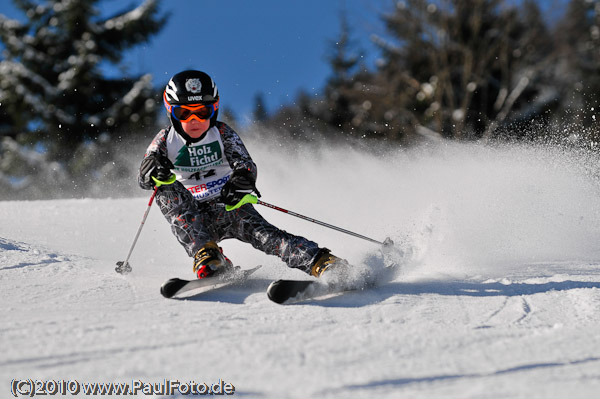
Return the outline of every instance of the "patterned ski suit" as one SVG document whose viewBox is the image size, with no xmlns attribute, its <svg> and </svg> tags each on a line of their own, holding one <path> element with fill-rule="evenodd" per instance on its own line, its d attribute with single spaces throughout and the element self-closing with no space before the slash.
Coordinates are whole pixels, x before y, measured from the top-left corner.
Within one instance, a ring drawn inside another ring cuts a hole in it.
<svg viewBox="0 0 600 399">
<path fill-rule="evenodd" d="M 308 273 L 320 249 L 316 243 L 299 236 L 292 235 L 268 223 L 254 208 L 251 204 L 247 204 L 233 211 L 226 211 L 223 203 L 219 202 L 221 188 L 229 179 L 234 170 L 242 168 L 251 171 L 256 178 L 257 169 L 239 136 L 233 129 L 223 122 L 216 122 L 197 143 L 189 143 L 171 127 L 160 131 L 155 137 L 146 152 L 146 157 L 151 153 L 158 153 L 169 158 L 175 166 L 174 172 L 177 179 L 176 183 L 161 186 L 157 192 L 156 201 L 165 217 L 170 224 L 173 233 L 191 257 L 209 241 L 219 241 L 229 238 L 234 238 L 249 243 L 255 248 L 267 254 L 278 256 L 290 267 L 300 269 Z M 143 189 L 154 189 L 150 184 L 144 184 L 140 176 L 139 183 Z"/>
</svg>

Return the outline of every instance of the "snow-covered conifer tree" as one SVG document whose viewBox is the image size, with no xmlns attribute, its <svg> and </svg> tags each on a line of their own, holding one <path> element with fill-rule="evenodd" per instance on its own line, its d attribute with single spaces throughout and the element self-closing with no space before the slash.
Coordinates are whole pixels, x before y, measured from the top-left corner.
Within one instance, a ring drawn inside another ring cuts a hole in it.
<svg viewBox="0 0 600 399">
<path fill-rule="evenodd" d="M 25 15 L 23 21 L 0 15 L 0 38 L 4 47 L 0 61 L 0 134 L 17 138 L 9 145 L 2 145 L 0 151 L 5 152 L 17 144 L 43 148 L 43 161 L 28 172 L 39 174 L 53 162 L 56 170 L 64 170 L 67 178 L 90 177 L 101 164 L 106 158 L 97 155 L 82 158 L 82 154 L 95 151 L 83 151 L 82 147 L 113 141 L 145 125 L 154 123 L 156 103 L 150 75 L 108 77 L 107 70 L 112 66 L 118 68 L 127 49 L 146 42 L 164 26 L 167 16 L 159 15 L 158 0 L 147 0 L 135 8 L 130 8 L 109 17 L 102 16 L 97 6 L 100 0 L 12 0 Z M 79 187 L 87 185 L 80 182 Z"/>
</svg>

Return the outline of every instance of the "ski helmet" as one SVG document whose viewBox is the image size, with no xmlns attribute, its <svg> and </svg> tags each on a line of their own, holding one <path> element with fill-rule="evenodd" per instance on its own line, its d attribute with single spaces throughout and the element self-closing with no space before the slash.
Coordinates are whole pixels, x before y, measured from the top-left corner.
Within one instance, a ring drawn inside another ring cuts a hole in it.
<svg viewBox="0 0 600 399">
<path fill-rule="evenodd" d="M 175 130 L 189 142 L 193 142 L 200 139 L 193 139 L 186 134 L 183 129 L 180 121 L 173 111 L 177 109 L 181 105 L 204 105 L 212 108 L 212 112 L 209 117 L 210 119 L 210 128 L 216 124 L 218 114 L 219 98 L 218 90 L 216 85 L 212 78 L 207 74 L 203 72 L 195 70 L 185 70 L 174 75 L 167 84 L 163 94 L 163 102 L 170 120 Z"/>
</svg>

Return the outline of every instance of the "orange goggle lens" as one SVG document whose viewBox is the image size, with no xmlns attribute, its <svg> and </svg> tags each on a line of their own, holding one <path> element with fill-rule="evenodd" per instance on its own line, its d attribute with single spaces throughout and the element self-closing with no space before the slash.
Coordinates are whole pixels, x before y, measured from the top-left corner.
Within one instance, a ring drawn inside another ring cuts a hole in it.
<svg viewBox="0 0 600 399">
<path fill-rule="evenodd" d="M 195 106 L 189 105 L 173 105 L 171 108 L 171 113 L 175 119 L 181 122 L 187 122 L 192 119 L 194 115 L 198 118 L 202 120 L 207 120 L 213 117 L 215 113 L 218 108 L 218 102 L 211 104 L 200 104 Z"/>
</svg>

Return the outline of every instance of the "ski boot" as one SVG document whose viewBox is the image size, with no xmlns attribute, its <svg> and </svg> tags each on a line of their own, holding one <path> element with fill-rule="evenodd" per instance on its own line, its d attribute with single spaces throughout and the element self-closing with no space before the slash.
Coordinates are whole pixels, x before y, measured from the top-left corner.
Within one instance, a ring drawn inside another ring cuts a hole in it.
<svg viewBox="0 0 600 399">
<path fill-rule="evenodd" d="M 350 266 L 346 260 L 337 257 L 330 253 L 328 249 L 325 248 L 320 250 L 320 251 L 315 258 L 316 259 L 313 264 L 310 270 L 310 275 L 317 277 L 321 277 L 325 272 L 329 270 L 328 275 L 333 271 L 337 273 L 346 273 Z"/>
<path fill-rule="evenodd" d="M 234 267 L 231 261 L 223 255 L 222 250 L 214 241 L 209 241 L 205 246 L 198 250 L 194 256 L 193 270 L 197 277 L 199 279 L 228 273 L 233 271 Z"/>
</svg>

